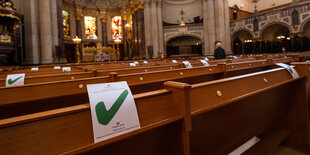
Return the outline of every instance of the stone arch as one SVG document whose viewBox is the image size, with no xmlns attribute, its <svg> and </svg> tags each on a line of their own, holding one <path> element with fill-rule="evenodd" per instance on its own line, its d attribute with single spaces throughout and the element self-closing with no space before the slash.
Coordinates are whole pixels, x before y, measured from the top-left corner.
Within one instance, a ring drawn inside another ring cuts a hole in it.
<svg viewBox="0 0 310 155">
<path fill-rule="evenodd" d="M 275 25 L 281 25 L 285 27 L 289 30 L 290 34 L 294 33 L 293 32 L 293 30 L 291 26 L 283 22 L 273 22 L 269 23 L 265 25 L 260 29 L 259 33 L 258 38 L 262 38 L 262 35 L 265 30 L 269 27 Z"/>
<path fill-rule="evenodd" d="M 307 18 L 307 19 L 302 22 L 300 27 L 299 30 L 300 33 L 303 33 L 304 27 L 308 24 L 306 23 L 310 22 L 310 17 Z"/>
<path fill-rule="evenodd" d="M 166 40 L 165 38 L 165 47 L 169 41 L 175 38 L 185 36 L 194 37 L 200 39 L 203 44 L 203 40 L 202 36 L 195 34 L 191 33 L 188 33 L 184 34 L 177 34 L 169 36 Z"/>
<path fill-rule="evenodd" d="M 248 32 L 251 36 L 253 39 L 255 35 L 254 36 L 254 32 L 248 29 L 244 28 L 240 28 L 238 29 L 232 32 L 234 33 L 231 34 L 231 38 L 232 40 L 234 36 L 238 33 L 242 31 L 244 31 Z"/>
</svg>

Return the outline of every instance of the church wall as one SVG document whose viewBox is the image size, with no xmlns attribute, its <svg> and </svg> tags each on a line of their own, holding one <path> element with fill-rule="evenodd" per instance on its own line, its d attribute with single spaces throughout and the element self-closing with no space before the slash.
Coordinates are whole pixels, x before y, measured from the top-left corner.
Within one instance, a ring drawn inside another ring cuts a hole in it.
<svg viewBox="0 0 310 155">
<path fill-rule="evenodd" d="M 168 23 L 176 24 L 178 19 L 178 21 L 181 21 L 181 17 L 179 14 L 182 8 L 185 12 L 184 19 L 184 20 L 186 23 L 190 23 L 194 21 L 193 18 L 199 16 L 200 16 L 200 19 L 202 19 L 202 10 L 203 10 L 202 6 L 202 2 L 199 0 L 188 4 L 182 5 L 174 5 L 170 3 L 164 2 L 163 3 L 162 12 L 163 22 Z"/>
</svg>

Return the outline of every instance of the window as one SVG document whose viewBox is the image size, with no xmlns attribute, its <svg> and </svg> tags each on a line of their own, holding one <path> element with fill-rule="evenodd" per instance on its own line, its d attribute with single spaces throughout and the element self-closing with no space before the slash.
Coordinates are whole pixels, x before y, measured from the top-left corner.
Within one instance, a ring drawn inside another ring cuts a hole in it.
<svg viewBox="0 0 310 155">
<path fill-rule="evenodd" d="M 121 16 L 116 16 L 112 18 L 112 39 L 121 39 L 122 37 L 122 21 Z"/>
<path fill-rule="evenodd" d="M 71 35 L 70 32 L 70 16 L 69 12 L 68 12 L 64 10 L 62 11 L 63 19 L 63 27 L 64 35 L 65 37 L 69 37 Z"/>
<path fill-rule="evenodd" d="M 85 28 L 85 35 L 86 39 L 98 39 L 97 34 L 97 21 L 96 17 L 89 16 L 85 16 L 84 18 Z"/>
</svg>

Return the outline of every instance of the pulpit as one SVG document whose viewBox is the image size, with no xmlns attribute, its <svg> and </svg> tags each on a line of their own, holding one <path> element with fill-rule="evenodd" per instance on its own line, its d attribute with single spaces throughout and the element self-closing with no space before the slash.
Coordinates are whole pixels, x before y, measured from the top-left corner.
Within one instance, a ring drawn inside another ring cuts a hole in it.
<svg viewBox="0 0 310 155">
<path fill-rule="evenodd" d="M 20 50 L 18 50 L 18 44 L 20 44 L 20 32 L 21 24 L 23 16 L 20 14 L 16 12 L 13 2 L 10 0 L 0 0 L 0 65 L 10 65 L 19 64 L 20 62 Z"/>
</svg>

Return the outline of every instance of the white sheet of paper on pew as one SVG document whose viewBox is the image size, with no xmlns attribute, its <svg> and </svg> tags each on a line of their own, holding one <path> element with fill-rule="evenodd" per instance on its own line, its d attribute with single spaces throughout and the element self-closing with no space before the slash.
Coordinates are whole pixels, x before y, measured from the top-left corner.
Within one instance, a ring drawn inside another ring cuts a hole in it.
<svg viewBox="0 0 310 155">
<path fill-rule="evenodd" d="M 130 63 L 128 64 L 132 67 L 135 67 L 137 65 L 134 63 Z"/>
<path fill-rule="evenodd" d="M 205 66 L 209 66 L 208 62 L 205 60 L 200 60 L 203 65 Z"/>
<path fill-rule="evenodd" d="M 139 64 L 139 62 L 138 61 L 134 61 L 135 64 Z"/>
<path fill-rule="evenodd" d="M 190 62 L 188 61 L 183 61 L 183 65 L 184 64 L 186 68 L 192 68 L 192 66 Z"/>
<path fill-rule="evenodd" d="M 143 61 L 145 65 L 146 63 L 147 65 L 148 61 Z"/>
<path fill-rule="evenodd" d="M 87 87 L 91 109 L 92 122 L 94 138 L 95 143 L 115 137 L 138 129 L 140 128 L 140 124 L 136 107 L 132 94 L 128 86 L 127 82 L 116 82 L 112 83 L 94 84 L 87 85 Z"/>
<path fill-rule="evenodd" d="M 177 63 L 177 61 L 176 60 L 172 60 L 172 63 Z"/>
<path fill-rule="evenodd" d="M 31 68 L 31 71 L 39 71 L 39 68 L 37 67 L 33 67 L 35 68 Z"/>
<path fill-rule="evenodd" d="M 7 75 L 6 82 L 6 87 L 13 86 L 17 86 L 24 85 L 25 73 L 21 73 L 23 74 L 11 74 Z"/>
<path fill-rule="evenodd" d="M 294 79 L 299 78 L 299 75 L 296 70 L 292 67 L 286 64 L 282 63 L 278 63 L 275 65 L 277 65 L 284 68 L 291 74 Z"/>
<path fill-rule="evenodd" d="M 62 71 L 65 72 L 70 72 L 71 71 L 71 67 L 62 67 Z"/>
<path fill-rule="evenodd" d="M 54 66 L 54 70 L 60 70 L 62 68 L 59 66 Z"/>
<path fill-rule="evenodd" d="M 208 61 L 210 60 L 206 57 L 206 58 L 203 59 L 207 61 Z"/>
</svg>

